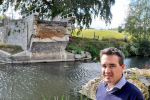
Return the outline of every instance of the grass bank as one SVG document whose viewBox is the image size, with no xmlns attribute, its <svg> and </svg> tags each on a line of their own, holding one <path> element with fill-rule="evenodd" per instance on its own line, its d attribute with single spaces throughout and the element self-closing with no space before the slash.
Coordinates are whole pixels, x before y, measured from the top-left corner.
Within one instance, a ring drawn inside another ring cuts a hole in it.
<svg viewBox="0 0 150 100">
<path fill-rule="evenodd" d="M 6 51 L 13 55 L 14 54 L 18 53 L 23 51 L 23 50 L 20 46 L 16 45 L 8 44 L 0 42 L 0 50 Z"/>
<path fill-rule="evenodd" d="M 129 39 L 131 37 L 127 35 L 129 34 L 125 34 L 125 32 L 121 33 L 117 33 L 119 32 L 116 30 L 105 30 L 91 29 L 83 29 L 80 35 L 77 36 L 76 33 L 77 29 L 75 32 L 73 36 L 80 37 L 84 36 L 82 37 L 93 38 L 94 36 L 94 32 L 95 34 L 95 36 L 99 36 L 100 41 L 102 38 L 114 38 L 112 37 L 119 38 L 124 38 L 124 36 L 128 36 Z"/>
<path fill-rule="evenodd" d="M 70 37 L 70 40 L 66 48 L 67 51 L 70 52 L 73 50 L 75 50 L 79 55 L 81 52 L 82 51 L 88 51 L 91 55 L 93 59 L 96 58 L 97 58 L 98 61 L 100 59 L 99 55 L 100 51 L 101 50 L 108 47 L 115 47 L 121 50 L 125 55 L 125 56 L 129 56 L 128 43 L 130 41 L 125 41 L 125 39 L 109 38 L 104 38 L 101 40 L 92 39 L 86 38 L 77 37 L 73 36 L 74 37 Z"/>
</svg>

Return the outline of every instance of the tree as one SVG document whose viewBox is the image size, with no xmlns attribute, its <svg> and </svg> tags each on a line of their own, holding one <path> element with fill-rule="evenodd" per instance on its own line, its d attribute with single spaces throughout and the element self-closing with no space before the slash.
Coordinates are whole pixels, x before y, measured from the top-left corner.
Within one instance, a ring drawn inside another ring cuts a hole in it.
<svg viewBox="0 0 150 100">
<path fill-rule="evenodd" d="M 137 55 L 145 54 L 145 53 L 149 54 L 150 52 L 150 47 L 149 43 L 150 44 L 149 40 L 150 34 L 150 11 L 149 13 L 150 9 L 150 0 L 132 0 L 129 6 L 129 10 L 128 15 L 126 19 L 125 27 L 125 31 L 127 32 L 132 36 L 130 46 L 131 44 L 131 52 Z"/>
<path fill-rule="evenodd" d="M 40 12 L 40 7 L 42 7 L 43 14 L 44 17 L 48 17 L 51 16 L 51 19 L 57 15 L 61 13 L 61 16 L 65 15 L 72 12 L 74 13 L 76 17 L 76 21 L 77 25 L 81 28 L 84 26 L 89 27 L 92 21 L 92 17 L 94 14 L 94 17 L 99 16 L 100 16 L 101 20 L 105 20 L 106 25 L 107 24 L 111 22 L 112 16 L 110 9 L 113 4 L 114 6 L 115 0 L 1 0 L 0 2 L 0 6 L 2 4 L 5 12 L 7 10 L 9 6 L 9 1 L 11 4 L 11 6 L 15 7 L 15 10 L 21 10 L 21 14 L 23 15 L 24 13 L 29 12 L 35 8 L 37 8 L 36 11 L 39 12 Z M 42 14 L 40 14 L 40 18 L 42 15 Z M 75 24 L 75 21 L 74 22 Z"/>
<path fill-rule="evenodd" d="M 121 33 L 122 33 L 123 30 L 121 26 L 118 27 L 118 32 Z"/>
</svg>

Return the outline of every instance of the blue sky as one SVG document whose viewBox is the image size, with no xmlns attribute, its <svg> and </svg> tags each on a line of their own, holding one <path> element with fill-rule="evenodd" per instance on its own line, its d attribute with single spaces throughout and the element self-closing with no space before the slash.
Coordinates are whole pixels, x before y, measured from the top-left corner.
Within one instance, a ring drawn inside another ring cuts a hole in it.
<svg viewBox="0 0 150 100">
<path fill-rule="evenodd" d="M 116 0 L 115 4 L 116 5 L 112 6 L 111 10 L 113 17 L 111 23 L 111 24 L 106 26 L 105 22 L 100 20 L 98 17 L 95 19 L 93 21 L 91 25 L 91 28 L 100 29 L 116 28 L 119 28 L 117 27 L 124 23 L 124 19 L 126 18 L 128 6 L 130 2 L 129 0 Z"/>
</svg>

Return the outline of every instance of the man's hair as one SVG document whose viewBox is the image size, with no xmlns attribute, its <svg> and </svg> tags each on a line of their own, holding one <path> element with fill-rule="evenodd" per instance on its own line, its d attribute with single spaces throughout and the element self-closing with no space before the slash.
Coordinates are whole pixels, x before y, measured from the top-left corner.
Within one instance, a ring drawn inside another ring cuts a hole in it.
<svg viewBox="0 0 150 100">
<path fill-rule="evenodd" d="M 108 47 L 110 48 L 106 48 L 100 51 L 100 59 L 101 59 L 103 55 L 117 55 L 119 59 L 119 64 L 121 67 L 124 63 L 125 56 L 124 55 L 120 50 L 114 47 Z"/>
</svg>

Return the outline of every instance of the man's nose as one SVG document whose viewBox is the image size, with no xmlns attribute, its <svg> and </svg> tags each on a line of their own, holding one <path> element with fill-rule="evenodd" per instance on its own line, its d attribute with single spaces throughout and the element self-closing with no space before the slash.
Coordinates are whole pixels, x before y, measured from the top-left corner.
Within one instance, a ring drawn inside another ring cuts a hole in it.
<svg viewBox="0 0 150 100">
<path fill-rule="evenodd" d="M 106 67 L 105 72 L 106 73 L 110 73 L 111 71 L 112 70 L 108 67 Z"/>
</svg>

